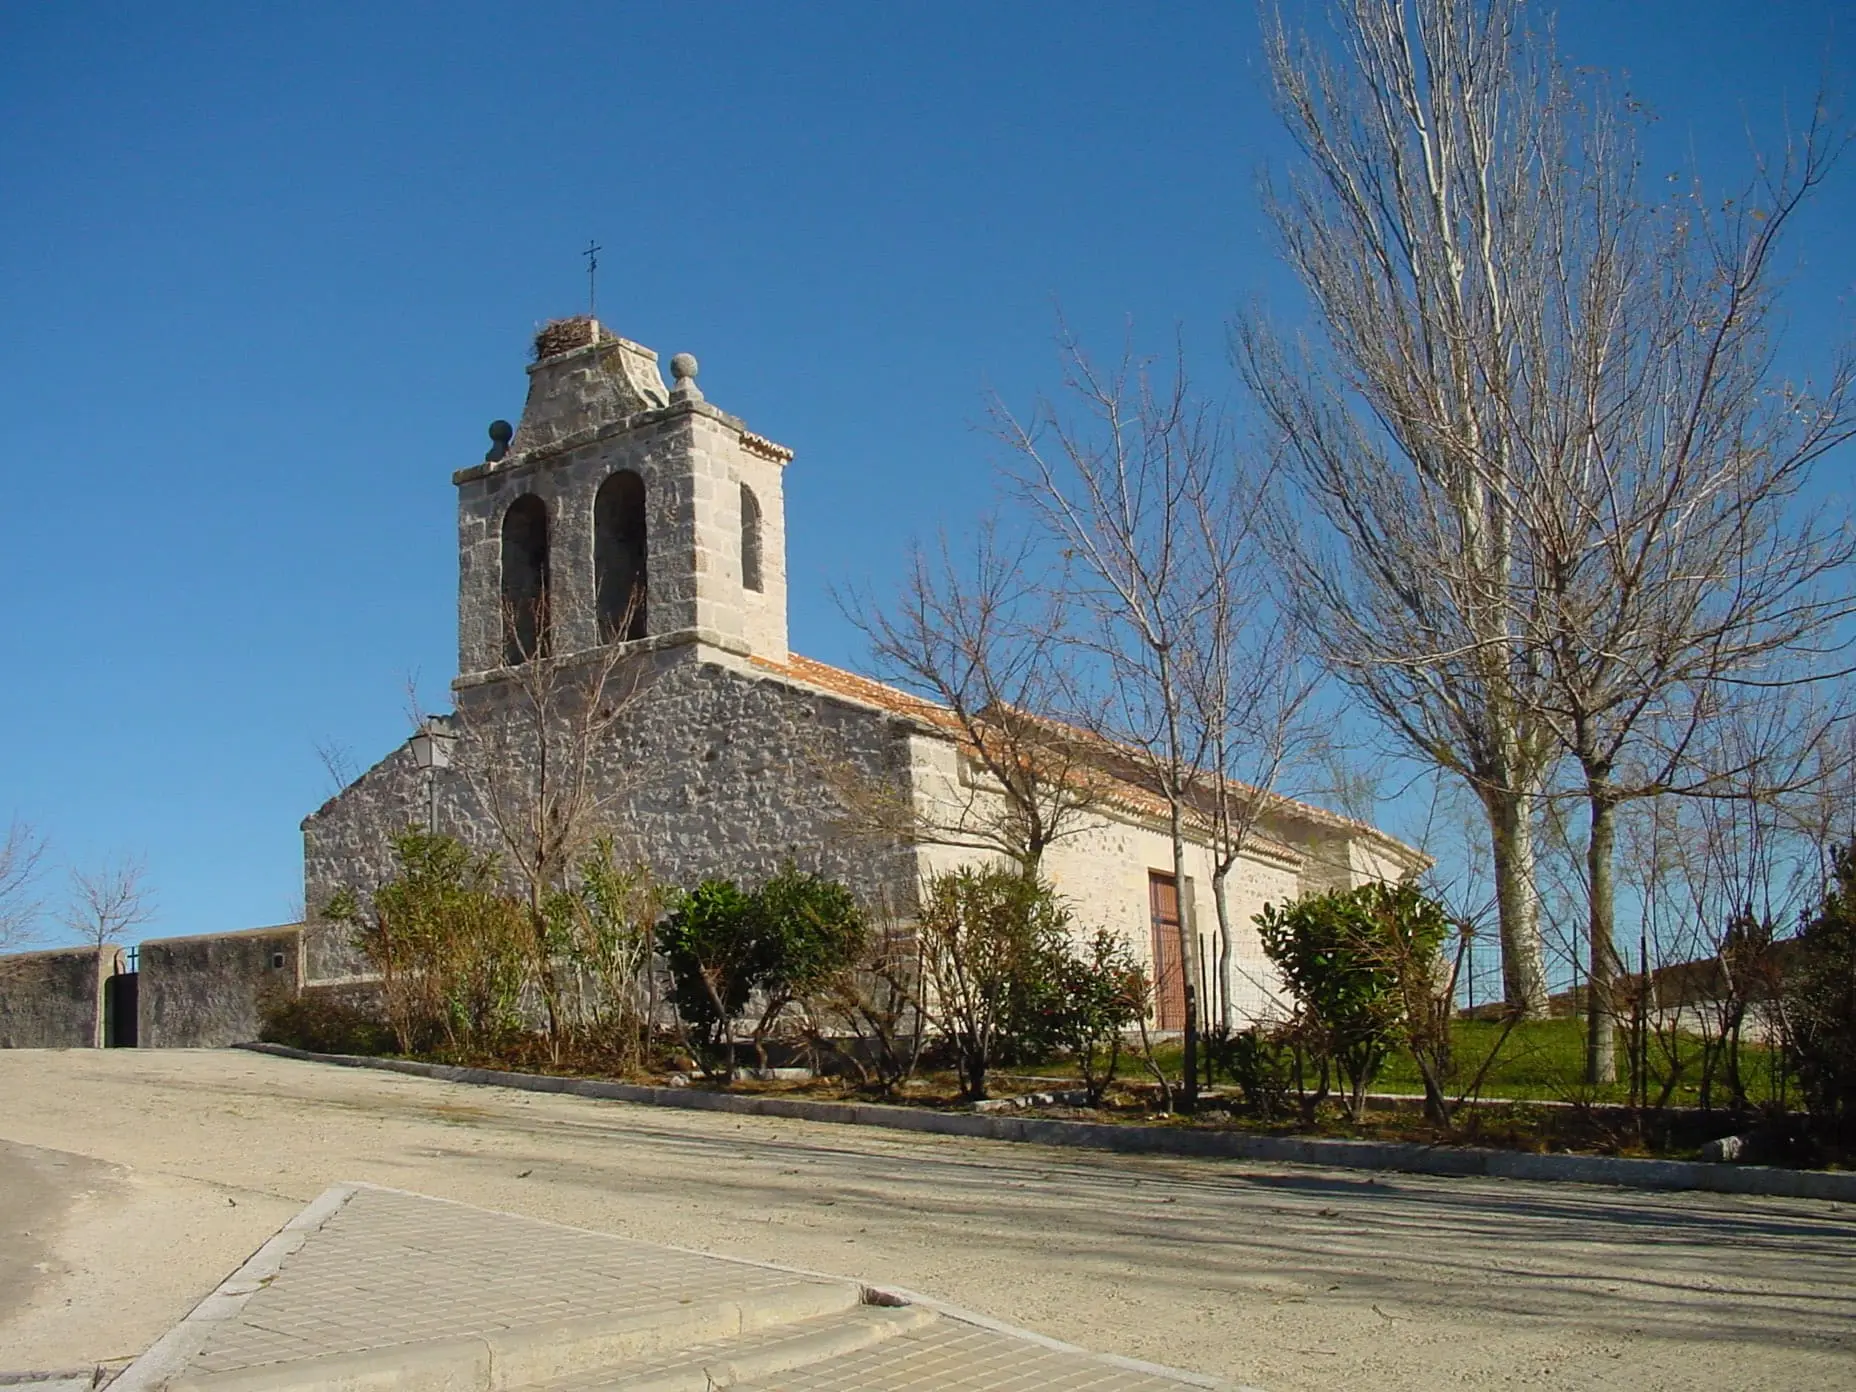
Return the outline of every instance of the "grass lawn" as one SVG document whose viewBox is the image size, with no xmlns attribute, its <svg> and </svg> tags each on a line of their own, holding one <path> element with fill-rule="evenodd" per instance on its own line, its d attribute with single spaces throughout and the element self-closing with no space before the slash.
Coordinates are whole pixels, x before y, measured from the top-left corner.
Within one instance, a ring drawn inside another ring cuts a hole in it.
<svg viewBox="0 0 1856 1392">
<path fill-rule="evenodd" d="M 1628 1102 L 1628 1032 L 1618 1032 L 1618 1083 L 1594 1087 L 1584 1084 L 1585 1020 L 1572 1018 L 1519 1023 L 1503 1038 L 1503 1025 L 1488 1021 L 1457 1021 L 1452 1030 L 1459 1078 L 1455 1089 L 1464 1090 L 1484 1061 L 1495 1055 L 1481 1088 L 1481 1095 L 1533 1101 Z M 1675 1040 L 1675 1085 L 1669 1100 L 1672 1105 L 1696 1105 L 1701 1101 L 1702 1040 L 1686 1035 Z M 1742 1043 L 1740 1065 L 1751 1101 L 1759 1103 L 1773 1095 L 1776 1057 L 1764 1047 Z M 1376 1090 L 1422 1092 L 1422 1080 L 1414 1059 L 1402 1049 L 1389 1059 Z M 1669 1053 L 1654 1037 L 1648 1043 L 1649 1099 L 1655 1103 L 1672 1068 Z M 1724 1106 L 1728 1095 L 1717 1063 L 1712 1102 Z"/>
<path fill-rule="evenodd" d="M 1504 1026 L 1496 1022 L 1459 1020 L 1452 1026 L 1458 1073 L 1451 1095 L 1462 1092 L 1491 1053 L 1495 1053 L 1479 1092 L 1482 1097 L 1532 1101 L 1628 1102 L 1629 1088 L 1623 1076 L 1618 1083 L 1591 1088 L 1584 1084 L 1585 1020 L 1569 1018 L 1519 1023 L 1503 1037 Z M 1672 1106 L 1699 1105 L 1703 1047 L 1698 1037 L 1683 1036 L 1677 1040 L 1677 1084 L 1669 1099 Z M 1758 1103 L 1772 1097 L 1775 1059 L 1771 1051 L 1750 1043 L 1741 1045 L 1741 1066 L 1751 1101 Z M 1421 1075 L 1410 1053 L 1400 1050 L 1390 1057 L 1372 1089 L 1377 1092 L 1423 1094 Z M 1666 1051 L 1652 1038 L 1649 1048 L 1650 1101 L 1657 1101 L 1670 1066 Z M 1076 1069 L 1066 1060 L 1001 1072 L 1073 1077 Z M 1173 1077 L 1181 1067 L 1181 1046 L 1174 1041 L 1158 1045 L 1155 1058 Z M 1134 1081 L 1146 1071 L 1137 1055 L 1125 1058 L 1121 1075 Z M 1618 1038 L 1618 1065 L 1621 1076 L 1628 1073 L 1628 1035 L 1621 1031 Z M 1712 1102 L 1724 1107 L 1728 1095 L 1717 1069 Z"/>
</svg>

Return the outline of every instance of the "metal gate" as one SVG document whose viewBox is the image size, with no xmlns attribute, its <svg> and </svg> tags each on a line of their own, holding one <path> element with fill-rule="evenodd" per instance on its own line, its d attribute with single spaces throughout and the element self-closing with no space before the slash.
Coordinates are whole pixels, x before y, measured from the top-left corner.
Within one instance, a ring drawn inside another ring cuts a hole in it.
<svg viewBox="0 0 1856 1392">
<path fill-rule="evenodd" d="M 121 959 L 124 969 L 106 978 L 104 995 L 104 1047 L 136 1047 L 138 1042 L 138 1007 L 139 1003 L 138 978 L 138 948 L 130 947 L 123 954 Z"/>
</svg>

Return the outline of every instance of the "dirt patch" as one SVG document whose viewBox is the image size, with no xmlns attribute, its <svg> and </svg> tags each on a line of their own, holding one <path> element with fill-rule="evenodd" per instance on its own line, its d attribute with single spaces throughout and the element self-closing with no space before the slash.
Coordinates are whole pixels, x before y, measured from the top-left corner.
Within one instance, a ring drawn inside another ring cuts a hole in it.
<svg viewBox="0 0 1856 1392">
<path fill-rule="evenodd" d="M 52 1271 L 51 1238 L 62 1225 L 75 1198 L 73 1183 L 82 1184 L 81 1175 L 100 1173 L 105 1168 L 81 1158 L 0 1142 L 0 1326 L 24 1309 L 44 1277 Z"/>
</svg>

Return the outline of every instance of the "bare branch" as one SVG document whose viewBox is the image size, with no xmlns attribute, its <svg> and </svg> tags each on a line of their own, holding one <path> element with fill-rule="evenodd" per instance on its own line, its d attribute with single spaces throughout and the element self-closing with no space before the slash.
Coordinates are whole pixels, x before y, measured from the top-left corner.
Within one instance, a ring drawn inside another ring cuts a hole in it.
<svg viewBox="0 0 1856 1392">
<path fill-rule="evenodd" d="M 105 862 L 94 868 L 72 867 L 69 873 L 69 900 L 63 914 L 64 924 L 81 942 L 100 951 L 121 941 L 129 931 L 151 919 L 157 905 L 147 884 L 146 863 L 134 857 Z"/>
<path fill-rule="evenodd" d="M 608 757 L 610 738 L 641 690 L 651 658 L 633 642 L 611 643 L 587 652 L 557 657 L 549 655 L 550 618 L 546 592 L 505 606 L 503 615 L 509 650 L 533 654 L 503 670 L 505 680 L 459 694 L 458 711 L 450 719 L 461 737 L 460 768 L 493 829 L 506 872 L 513 877 L 524 900 L 533 939 L 534 964 L 548 1013 L 550 1046 L 560 1047 L 563 1003 L 549 944 L 546 906 L 550 895 L 565 888 L 571 868 L 605 830 L 604 813 L 619 793 L 619 781 Z"/>
<path fill-rule="evenodd" d="M 908 574 L 891 604 L 880 608 L 866 596 L 840 600 L 847 618 L 866 635 L 877 675 L 924 699 L 923 717 L 944 726 L 960 746 L 961 775 L 923 800 L 837 778 L 844 799 L 863 823 L 906 842 L 949 845 L 1000 852 L 1033 873 L 1048 847 L 1083 828 L 1084 814 L 1100 801 L 1100 779 L 1091 777 L 1073 734 L 1050 716 L 1077 708 L 1079 696 L 1068 666 L 1073 614 L 1060 584 L 1036 562 L 1028 541 L 1002 542 L 995 521 L 987 519 L 977 533 L 972 555 L 956 560 L 943 536 L 934 555 L 912 548 Z"/>
<path fill-rule="evenodd" d="M 30 824 L 16 818 L 10 823 L 0 844 L 0 951 L 13 950 L 31 939 L 43 904 L 32 893 L 42 867 L 46 844 Z"/>
<path fill-rule="evenodd" d="M 317 741 L 315 745 L 315 753 L 329 780 L 331 795 L 340 793 L 356 780 L 360 771 L 352 750 L 349 746 L 334 739 L 330 738 Z"/>
</svg>

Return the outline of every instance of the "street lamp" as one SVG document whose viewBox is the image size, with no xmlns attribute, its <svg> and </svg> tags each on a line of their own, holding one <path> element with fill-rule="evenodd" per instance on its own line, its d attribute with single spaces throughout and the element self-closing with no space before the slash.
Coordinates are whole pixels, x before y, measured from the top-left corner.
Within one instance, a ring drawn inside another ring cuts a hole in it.
<svg viewBox="0 0 1856 1392">
<path fill-rule="evenodd" d="M 427 791 L 428 833 L 436 834 L 436 804 L 437 770 L 450 767 L 453 742 L 457 738 L 432 720 L 425 720 L 409 742 L 416 766 L 424 771 Z"/>
</svg>

